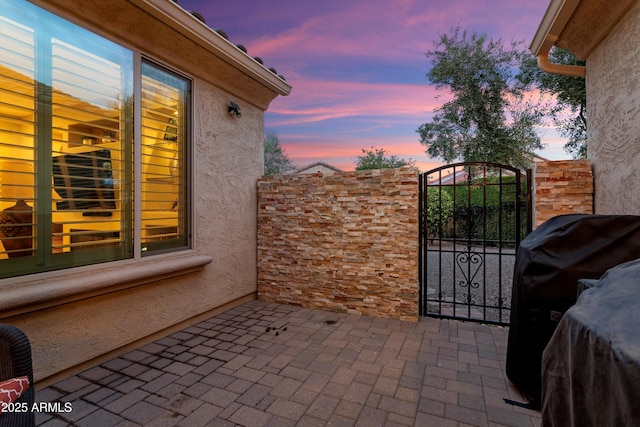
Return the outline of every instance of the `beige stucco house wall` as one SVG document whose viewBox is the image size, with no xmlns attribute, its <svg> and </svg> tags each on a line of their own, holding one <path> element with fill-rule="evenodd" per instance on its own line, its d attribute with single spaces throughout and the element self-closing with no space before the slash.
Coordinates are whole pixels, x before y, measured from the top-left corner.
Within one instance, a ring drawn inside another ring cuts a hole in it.
<svg viewBox="0 0 640 427">
<path fill-rule="evenodd" d="M 588 157 L 591 161 L 595 180 L 594 211 L 598 214 L 638 214 L 640 210 L 640 192 L 634 184 L 640 177 L 640 70 L 638 58 L 640 54 L 640 3 L 633 0 L 605 1 L 594 0 L 552 0 L 531 45 L 531 49 L 538 57 L 542 69 L 563 74 L 578 75 L 581 71 L 566 67 L 559 67 L 546 63 L 546 54 L 553 45 L 568 49 L 580 59 L 586 60 L 586 69 L 581 70 L 586 76 L 588 123 Z"/>
<path fill-rule="evenodd" d="M 632 214 L 636 215 L 640 213 L 640 193 L 635 184 L 640 181 L 640 4 L 636 1 L 633 6 L 588 58 L 587 105 L 589 113 L 589 136 L 588 155 L 593 161 L 596 192 L 595 205 L 596 213 L 609 214 Z"/>
<path fill-rule="evenodd" d="M 91 2 L 75 0 L 40 0 L 33 3 L 132 50 L 141 52 L 193 78 L 194 179 L 193 199 L 194 237 L 193 250 L 9 279 L 0 281 L 0 322 L 12 323 L 24 330 L 31 340 L 35 376 L 39 387 L 148 340 L 195 322 L 227 307 L 255 297 L 257 274 L 256 258 L 257 196 L 256 181 L 263 173 L 263 128 L 264 112 L 276 96 L 288 94 L 291 88 L 287 83 L 170 0 L 111 0 L 107 2 Z M 227 110 L 230 100 L 241 106 L 242 116 L 230 116 Z"/>
</svg>

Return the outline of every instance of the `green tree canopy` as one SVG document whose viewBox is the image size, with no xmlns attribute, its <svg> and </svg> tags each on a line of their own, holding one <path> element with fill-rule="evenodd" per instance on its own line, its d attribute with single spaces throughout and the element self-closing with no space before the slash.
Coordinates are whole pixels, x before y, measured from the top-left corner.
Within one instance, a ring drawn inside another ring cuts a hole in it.
<svg viewBox="0 0 640 427">
<path fill-rule="evenodd" d="M 427 78 L 437 89 L 448 91 L 452 99 L 436 109 L 432 121 L 419 126 L 420 142 L 427 147 L 427 153 L 431 156 L 449 162 L 456 160 L 494 162 L 507 164 L 518 167 L 526 167 L 531 164 L 534 151 L 544 147 L 534 129 L 542 123 L 545 112 L 541 106 L 525 99 L 525 87 L 517 78 L 517 71 L 528 54 L 519 48 L 521 43 L 512 42 L 506 49 L 502 40 L 493 41 L 484 34 L 470 34 L 456 27 L 447 34 L 441 35 L 433 50 L 425 53 L 432 61 L 432 67 L 427 74 Z"/>
<path fill-rule="evenodd" d="M 281 145 L 277 133 L 272 130 L 266 130 L 264 136 L 264 174 L 267 175 L 286 174 L 294 172 L 296 169 L 291 160 L 287 156 L 284 149 Z"/>
<path fill-rule="evenodd" d="M 414 166 L 415 162 L 411 159 L 405 160 L 393 155 L 387 156 L 384 148 L 379 149 L 372 146 L 370 150 L 361 149 L 363 154 L 355 159 L 356 166 L 355 170 L 383 169 L 381 168 L 395 168 L 405 166 Z"/>
<path fill-rule="evenodd" d="M 587 130 L 586 87 L 584 78 L 571 76 L 552 74 L 543 71 L 538 67 L 536 58 L 530 57 L 524 61 L 519 79 L 526 85 L 535 84 L 542 92 L 554 95 L 557 101 L 557 106 L 551 110 L 551 115 L 555 125 L 559 130 L 561 135 L 567 139 L 564 149 L 575 158 L 586 158 Z M 585 65 L 585 61 L 580 61 L 570 52 L 564 49 L 554 47 L 549 54 L 549 58 L 552 63 L 571 65 Z"/>
</svg>

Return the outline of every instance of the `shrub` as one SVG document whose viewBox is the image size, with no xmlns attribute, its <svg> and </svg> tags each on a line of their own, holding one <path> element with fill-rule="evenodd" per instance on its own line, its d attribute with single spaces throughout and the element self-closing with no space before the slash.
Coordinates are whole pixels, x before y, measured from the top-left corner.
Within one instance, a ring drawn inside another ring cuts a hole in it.
<svg viewBox="0 0 640 427">
<path fill-rule="evenodd" d="M 431 238 L 438 236 L 443 237 L 444 231 L 453 215 L 454 203 L 452 198 L 446 188 L 442 187 L 435 187 L 431 186 L 427 188 L 427 201 L 426 205 L 427 223 L 427 235 Z"/>
<path fill-rule="evenodd" d="M 516 237 L 516 194 L 515 190 L 516 180 L 515 176 L 490 176 L 482 178 L 478 178 L 453 185 L 433 186 L 428 189 L 427 227 L 431 238 L 438 237 L 445 239 L 471 239 L 478 242 L 483 241 L 489 245 L 498 245 L 498 242 L 511 242 L 502 245 L 509 247 L 515 245 Z M 522 179 L 521 183 L 520 222 L 520 240 L 525 238 L 527 231 L 526 180 Z"/>
</svg>

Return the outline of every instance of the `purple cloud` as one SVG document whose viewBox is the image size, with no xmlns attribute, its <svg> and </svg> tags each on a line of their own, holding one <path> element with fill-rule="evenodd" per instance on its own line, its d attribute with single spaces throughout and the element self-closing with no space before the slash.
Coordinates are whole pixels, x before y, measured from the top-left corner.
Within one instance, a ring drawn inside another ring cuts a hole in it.
<svg viewBox="0 0 640 427">
<path fill-rule="evenodd" d="M 426 158 L 425 147 L 420 145 L 416 129 L 432 117 L 434 109 L 446 102 L 446 93 L 438 93 L 428 83 L 425 76 L 430 64 L 424 53 L 433 48 L 433 42 L 452 27 L 459 26 L 471 32 L 485 32 L 491 37 L 507 41 L 522 40 L 528 45 L 545 11 L 546 2 L 519 0 L 497 2 L 490 0 L 368 0 L 305 2 L 290 0 L 239 0 L 224 3 L 201 0 L 180 0 L 180 5 L 188 10 L 195 10 L 204 15 L 209 26 L 226 30 L 232 42 L 246 45 L 250 55 L 262 57 L 267 67 L 274 67 L 294 87 L 290 96 L 274 99 L 265 117 L 265 126 L 276 131 L 290 158 L 299 166 L 316 161 L 323 161 L 345 169 L 353 169 L 353 159 L 364 149 L 373 145 L 384 148 L 392 154 L 419 160 L 418 165 L 432 165 L 435 160 Z M 553 148 L 541 155 L 553 158 L 567 158 L 555 148 L 562 143 L 553 131 L 543 131 L 543 140 Z"/>
</svg>

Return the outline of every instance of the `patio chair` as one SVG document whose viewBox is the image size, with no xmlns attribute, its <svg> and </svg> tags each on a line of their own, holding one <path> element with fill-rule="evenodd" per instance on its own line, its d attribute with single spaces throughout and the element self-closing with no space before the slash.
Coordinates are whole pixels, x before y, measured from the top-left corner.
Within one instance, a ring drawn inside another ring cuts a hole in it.
<svg viewBox="0 0 640 427">
<path fill-rule="evenodd" d="M 9 411 L 3 411 L 0 414 L 0 427 L 12 427 L 35 426 L 35 414 L 31 411 L 35 398 L 35 390 L 33 377 L 31 347 L 27 336 L 18 328 L 12 325 L 0 323 L 0 382 L 25 376 L 29 379 L 29 388 L 21 394 L 19 398 L 14 402 L 13 407 L 27 410 L 23 412 Z"/>
</svg>

